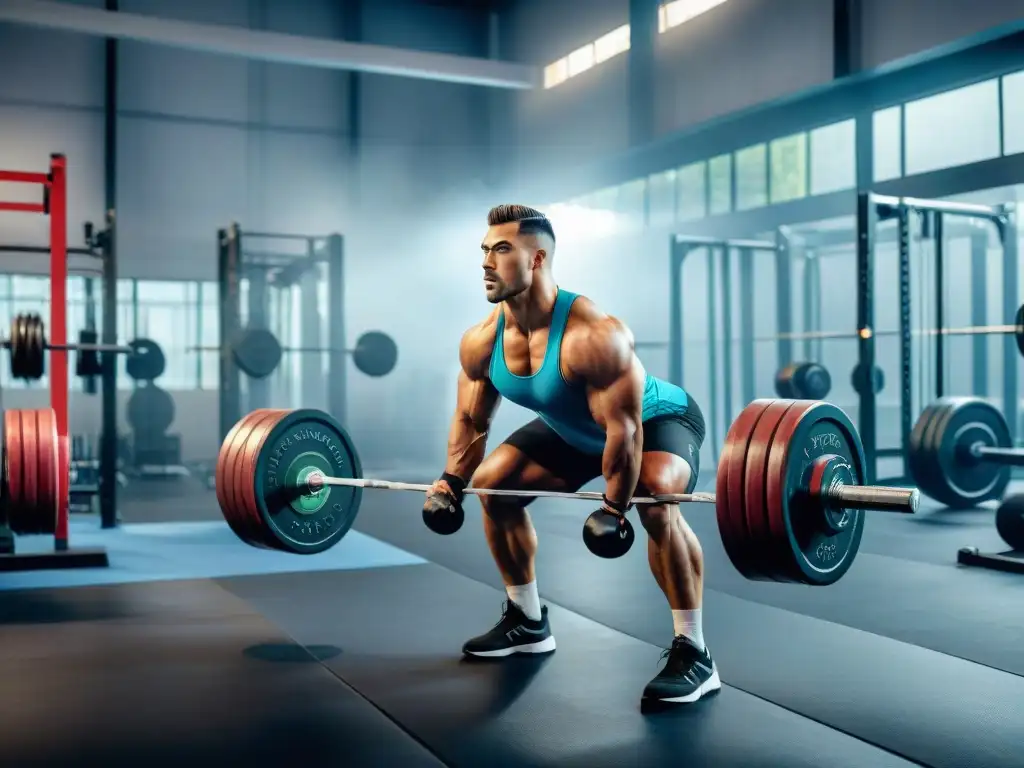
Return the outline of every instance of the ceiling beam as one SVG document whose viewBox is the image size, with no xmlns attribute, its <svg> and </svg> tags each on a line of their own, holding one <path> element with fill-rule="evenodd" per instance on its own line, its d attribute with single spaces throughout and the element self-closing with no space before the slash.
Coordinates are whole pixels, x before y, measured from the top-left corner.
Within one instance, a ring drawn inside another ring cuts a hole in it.
<svg viewBox="0 0 1024 768">
<path fill-rule="evenodd" d="M 541 84 L 540 68 L 516 63 L 309 37 L 222 25 L 196 23 L 131 13 L 115 12 L 47 0 L 0 0 L 0 22 L 4 22 L 117 39 L 132 40 L 177 48 L 264 61 L 508 89 L 533 89 Z"/>
</svg>

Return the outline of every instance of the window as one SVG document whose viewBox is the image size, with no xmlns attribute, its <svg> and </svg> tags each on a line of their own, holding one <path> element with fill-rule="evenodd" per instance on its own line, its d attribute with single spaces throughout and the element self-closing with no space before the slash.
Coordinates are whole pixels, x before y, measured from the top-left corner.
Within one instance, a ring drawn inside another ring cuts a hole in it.
<svg viewBox="0 0 1024 768">
<path fill-rule="evenodd" d="M 774 204 L 804 198 L 807 194 L 807 150 L 808 138 L 806 133 L 801 133 L 771 141 L 769 148 L 770 174 L 769 180 L 770 202 Z"/>
<path fill-rule="evenodd" d="M 905 137 L 906 149 L 905 170 L 906 174 L 917 174 L 981 161 L 1000 156 L 998 79 L 991 80 L 907 103 L 905 107 Z"/>
<path fill-rule="evenodd" d="M 712 158 L 708 161 L 709 209 L 709 214 L 714 215 L 732 212 L 732 156 L 727 154 Z"/>
<path fill-rule="evenodd" d="M 873 181 L 878 182 L 902 177 L 902 132 L 901 107 L 898 106 L 876 111 L 873 116 Z"/>
<path fill-rule="evenodd" d="M 736 151 L 736 210 L 747 210 L 767 205 L 767 152 L 765 144 L 760 144 Z"/>
<path fill-rule="evenodd" d="M 621 221 L 625 227 L 631 230 L 643 229 L 646 225 L 646 206 L 647 184 L 646 179 L 638 179 L 622 185 L 619 190 L 615 211 L 621 215 Z"/>
<path fill-rule="evenodd" d="M 839 191 L 856 187 L 856 123 L 853 119 L 818 128 L 810 132 L 810 194 L 816 195 Z"/>
<path fill-rule="evenodd" d="M 548 65 L 544 69 L 544 88 L 549 89 L 561 84 L 569 78 L 568 69 L 568 59 L 564 57 Z"/>
<path fill-rule="evenodd" d="M 1008 155 L 1024 152 L 1024 71 L 1003 77 L 1003 93 L 1002 100 L 1004 143 L 1003 152 Z"/>
<path fill-rule="evenodd" d="M 630 46 L 630 24 L 625 24 L 599 38 L 594 43 L 594 63 L 601 63 L 629 50 Z"/>
<path fill-rule="evenodd" d="M 672 170 L 650 176 L 648 183 L 648 222 L 650 227 L 671 227 L 675 221 L 676 209 L 676 171 Z"/>
<path fill-rule="evenodd" d="M 583 72 L 588 70 L 594 66 L 594 45 L 591 43 L 588 44 L 572 52 L 567 56 L 568 68 L 568 76 L 573 77 Z"/>
<path fill-rule="evenodd" d="M 707 213 L 707 162 L 698 162 L 683 167 L 678 170 L 676 177 L 676 216 L 679 221 L 685 221 L 703 218 Z"/>
<path fill-rule="evenodd" d="M 672 28 L 680 25 L 700 15 L 725 2 L 725 0 L 674 0 L 663 4 L 659 8 L 659 32 L 663 33 Z"/>
<path fill-rule="evenodd" d="M 199 283 L 198 331 L 196 341 L 198 346 L 220 346 L 219 314 L 220 306 L 218 282 Z M 196 352 L 198 375 L 198 385 L 199 389 L 215 390 L 219 388 L 219 356 L 217 352 Z"/>
<path fill-rule="evenodd" d="M 175 281 L 141 281 L 137 282 L 138 320 L 138 336 L 152 339 L 162 347 L 166 360 L 166 370 L 158 380 L 158 385 L 167 390 L 194 389 L 196 384 L 194 353 L 187 351 L 196 335 L 196 318 L 195 308 L 197 301 L 195 283 Z"/>
</svg>

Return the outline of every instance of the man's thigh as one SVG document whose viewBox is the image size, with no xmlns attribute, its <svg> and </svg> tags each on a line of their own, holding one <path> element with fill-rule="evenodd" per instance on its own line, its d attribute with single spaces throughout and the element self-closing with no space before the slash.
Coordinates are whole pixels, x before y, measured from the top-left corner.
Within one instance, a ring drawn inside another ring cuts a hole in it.
<svg viewBox="0 0 1024 768">
<path fill-rule="evenodd" d="M 474 475 L 472 484 L 477 487 L 505 489 L 575 491 L 601 474 L 601 457 L 584 454 L 568 444 L 540 419 L 535 419 L 514 432 L 483 461 Z M 534 497 L 518 497 L 523 505 L 532 502 Z"/>
<path fill-rule="evenodd" d="M 690 493 L 696 487 L 700 466 L 701 437 L 686 422 L 673 417 L 658 419 L 644 425 L 644 435 L 643 454 L 639 482 L 640 488 L 649 494 Z"/>
</svg>

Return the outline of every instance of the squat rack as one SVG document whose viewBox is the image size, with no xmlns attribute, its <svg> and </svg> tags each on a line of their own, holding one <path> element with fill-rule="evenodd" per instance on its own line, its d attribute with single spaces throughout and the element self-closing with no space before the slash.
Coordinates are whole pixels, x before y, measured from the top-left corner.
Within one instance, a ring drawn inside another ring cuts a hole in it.
<svg viewBox="0 0 1024 768">
<path fill-rule="evenodd" d="M 50 404 L 55 413 L 58 441 L 58 507 L 52 552 L 37 555 L 13 554 L 13 546 L 0 560 L 0 570 L 15 570 L 49 568 L 108 567 L 110 562 L 104 548 L 86 548 L 72 550 L 69 545 L 69 513 L 70 450 L 68 434 L 68 410 L 69 386 L 67 352 L 60 349 L 50 349 L 49 354 Z M 48 173 L 40 173 L 13 171 L 0 171 L 0 182 L 18 183 L 41 187 L 42 202 L 0 202 L 0 211 L 37 213 L 49 217 L 49 247 L 40 252 L 50 254 L 49 272 L 51 287 L 48 341 L 57 348 L 66 344 L 67 278 L 67 162 L 64 154 L 51 154 Z M 116 433 L 105 432 L 101 437 L 105 447 L 108 441 L 113 443 L 115 456 L 112 473 L 116 482 Z M 104 355 L 104 374 L 108 366 L 117 370 L 112 355 Z M 104 338 L 116 329 L 104 327 Z M 116 486 L 115 482 L 110 484 L 111 493 Z"/>
<path fill-rule="evenodd" d="M 317 285 L 301 279 L 320 263 L 327 264 L 326 294 L 327 298 L 328 366 L 325 409 L 343 420 L 346 406 L 346 367 L 344 309 L 344 239 L 339 233 L 319 236 L 244 231 L 236 222 L 218 232 L 218 266 L 220 333 L 219 376 L 219 425 L 221 441 L 243 415 L 241 388 L 242 374 L 233 357 L 232 343 L 244 329 L 242 322 L 242 280 L 247 281 L 246 324 L 250 329 L 268 327 L 268 289 L 296 284 L 314 293 L 302 305 L 313 310 L 302 314 L 303 342 L 315 347 L 320 333 Z M 299 243 L 304 246 L 305 255 L 248 251 L 249 240 Z M 269 406 L 269 384 L 266 380 L 248 379 L 248 411 Z"/>
</svg>

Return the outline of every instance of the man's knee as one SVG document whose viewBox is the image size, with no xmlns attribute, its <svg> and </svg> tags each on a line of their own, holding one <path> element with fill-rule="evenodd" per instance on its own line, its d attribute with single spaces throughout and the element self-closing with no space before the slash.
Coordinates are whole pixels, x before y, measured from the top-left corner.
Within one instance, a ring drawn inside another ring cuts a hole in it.
<svg viewBox="0 0 1024 768">
<path fill-rule="evenodd" d="M 479 466 L 472 479 L 472 485 L 477 488 L 502 489 L 515 489 L 518 476 L 514 463 L 496 452 L 490 456 Z M 498 522 L 519 516 L 531 499 L 527 497 L 480 495 L 480 502 L 485 514 L 490 518 Z"/>
<path fill-rule="evenodd" d="M 654 496 L 685 493 L 690 484 L 692 469 L 684 459 L 675 455 L 659 453 L 644 454 L 638 485 L 645 494 Z M 670 535 L 675 520 L 680 513 L 677 504 L 657 504 L 639 507 L 638 511 L 642 524 L 650 537 L 656 542 L 662 541 Z"/>
</svg>

